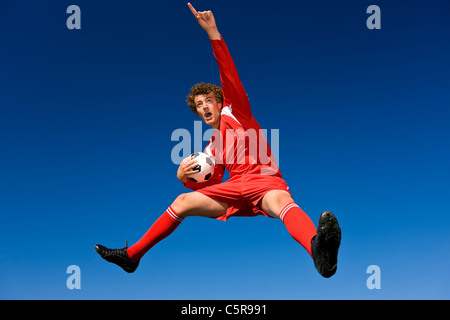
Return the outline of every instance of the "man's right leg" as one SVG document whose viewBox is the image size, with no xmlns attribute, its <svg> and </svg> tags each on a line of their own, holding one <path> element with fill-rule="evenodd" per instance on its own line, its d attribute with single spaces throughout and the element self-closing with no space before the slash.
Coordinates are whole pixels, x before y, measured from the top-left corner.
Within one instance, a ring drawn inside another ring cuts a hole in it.
<svg viewBox="0 0 450 320">
<path fill-rule="evenodd" d="M 190 216 L 218 217 L 226 212 L 228 205 L 224 203 L 215 200 L 198 192 L 192 192 L 187 194 L 181 194 L 163 214 L 155 222 L 141 239 L 135 244 L 129 248 L 117 249 L 109 249 L 100 245 L 95 246 L 96 251 L 106 260 L 120 266 L 126 271 L 130 273 L 135 271 L 142 256 L 156 244 L 171 234 L 175 230 L 185 217 Z"/>
<path fill-rule="evenodd" d="M 213 218 L 224 214 L 227 209 L 227 204 L 219 202 L 207 196 L 197 192 L 192 192 L 190 193 L 179 195 L 169 208 L 160 216 L 141 239 L 135 244 L 128 248 L 127 252 L 130 258 L 136 261 L 140 260 L 144 254 L 152 248 L 156 244 L 171 234 L 181 223 L 186 216 L 201 216 Z"/>
</svg>

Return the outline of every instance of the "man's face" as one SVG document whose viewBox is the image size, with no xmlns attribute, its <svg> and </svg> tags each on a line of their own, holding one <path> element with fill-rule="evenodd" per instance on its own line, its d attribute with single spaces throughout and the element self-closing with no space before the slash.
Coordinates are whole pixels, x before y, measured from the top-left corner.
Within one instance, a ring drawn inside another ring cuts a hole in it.
<svg viewBox="0 0 450 320">
<path fill-rule="evenodd" d="M 207 94 L 203 94 L 195 96 L 194 101 L 196 107 L 197 112 L 204 122 L 209 125 L 215 129 L 218 129 L 220 122 L 220 112 L 222 104 L 217 102 L 215 98 L 214 93 Z"/>
</svg>

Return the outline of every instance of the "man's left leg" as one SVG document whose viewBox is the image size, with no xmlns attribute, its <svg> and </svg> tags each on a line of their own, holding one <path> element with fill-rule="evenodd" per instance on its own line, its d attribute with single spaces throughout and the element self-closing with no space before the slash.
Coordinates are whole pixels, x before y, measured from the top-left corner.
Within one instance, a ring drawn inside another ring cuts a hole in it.
<svg viewBox="0 0 450 320">
<path fill-rule="evenodd" d="M 337 266 L 337 257 L 341 239 L 341 229 L 335 216 L 330 211 L 324 211 L 320 217 L 317 232 L 310 218 L 297 206 L 288 192 L 281 190 L 272 190 L 267 193 L 260 202 L 261 208 L 268 214 L 274 217 L 278 217 L 283 221 L 292 237 L 306 249 L 313 259 L 315 267 L 322 276 L 327 278 L 332 276 L 336 272 Z"/>
<path fill-rule="evenodd" d="M 311 249 L 311 239 L 316 235 L 317 231 L 315 225 L 308 216 L 294 201 L 289 192 L 281 190 L 271 190 L 261 199 L 261 208 L 268 214 L 273 217 L 278 218 L 284 223 L 288 231 L 293 238 L 305 248 L 308 253 L 312 256 Z"/>
</svg>

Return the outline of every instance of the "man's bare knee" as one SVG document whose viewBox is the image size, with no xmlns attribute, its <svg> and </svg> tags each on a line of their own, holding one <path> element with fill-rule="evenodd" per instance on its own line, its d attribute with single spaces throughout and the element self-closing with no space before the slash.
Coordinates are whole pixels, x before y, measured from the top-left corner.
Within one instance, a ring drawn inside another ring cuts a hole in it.
<svg viewBox="0 0 450 320">
<path fill-rule="evenodd" d="M 272 190 L 267 193 L 264 197 L 261 202 L 262 209 L 271 216 L 275 218 L 278 218 L 281 210 L 289 203 L 294 202 L 291 195 L 287 192 L 283 190 Z"/>
<path fill-rule="evenodd" d="M 181 217 L 184 218 L 189 216 L 193 216 L 216 217 L 222 215 L 226 210 L 228 206 L 224 203 L 219 202 L 210 198 L 209 197 L 197 192 L 188 193 L 180 194 L 171 205 L 173 210 Z"/>
<path fill-rule="evenodd" d="M 187 215 L 185 215 L 189 210 L 189 201 L 190 193 L 185 193 L 178 195 L 178 196 L 174 201 L 171 206 L 172 208 L 176 213 L 178 215 L 183 218 Z"/>
</svg>

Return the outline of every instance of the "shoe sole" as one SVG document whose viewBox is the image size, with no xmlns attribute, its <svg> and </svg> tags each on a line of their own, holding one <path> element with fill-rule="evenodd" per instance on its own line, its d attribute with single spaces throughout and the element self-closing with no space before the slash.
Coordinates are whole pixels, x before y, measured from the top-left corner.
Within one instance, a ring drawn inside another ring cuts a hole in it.
<svg viewBox="0 0 450 320">
<path fill-rule="evenodd" d="M 328 278 L 335 274 L 337 267 L 337 260 L 338 252 L 341 240 L 341 229 L 338 222 L 336 217 L 329 211 L 324 211 L 321 215 L 319 225 L 320 223 L 320 236 L 318 240 L 321 248 L 323 248 L 324 254 L 324 269 L 321 273 L 323 277 Z"/>
</svg>

